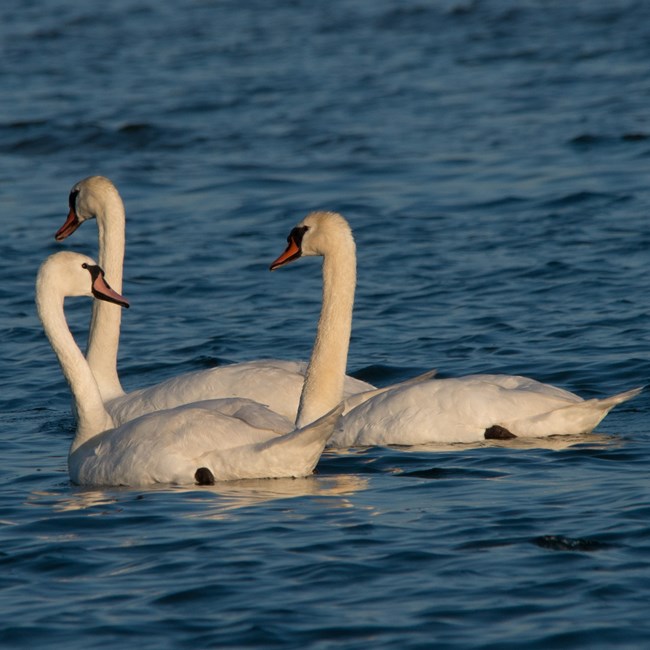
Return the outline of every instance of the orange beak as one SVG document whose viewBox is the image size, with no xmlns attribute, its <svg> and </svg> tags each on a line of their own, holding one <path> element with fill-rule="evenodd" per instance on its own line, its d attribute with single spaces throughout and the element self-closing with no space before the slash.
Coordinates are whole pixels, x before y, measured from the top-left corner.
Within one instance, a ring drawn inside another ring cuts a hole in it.
<svg viewBox="0 0 650 650">
<path fill-rule="evenodd" d="M 104 300 L 128 309 L 130 307 L 129 302 L 125 297 L 113 290 L 104 278 L 104 272 L 97 266 L 90 270 L 92 274 L 96 268 L 99 271 L 94 273 L 92 291 L 94 296 L 100 300 Z"/>
<path fill-rule="evenodd" d="M 65 222 L 61 228 L 56 232 L 55 237 L 55 241 L 61 241 L 66 238 L 70 235 L 79 227 L 81 223 L 73 209 L 70 209 L 70 211 Z"/>
<path fill-rule="evenodd" d="M 300 248 L 292 237 L 290 237 L 288 245 L 284 252 L 270 265 L 270 270 L 273 271 L 290 262 L 300 257 L 302 253 Z"/>
</svg>

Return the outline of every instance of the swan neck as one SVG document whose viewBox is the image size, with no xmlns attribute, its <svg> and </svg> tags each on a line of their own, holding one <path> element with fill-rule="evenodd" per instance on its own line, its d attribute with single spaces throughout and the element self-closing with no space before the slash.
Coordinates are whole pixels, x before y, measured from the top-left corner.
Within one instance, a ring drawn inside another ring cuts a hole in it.
<svg viewBox="0 0 650 650">
<path fill-rule="evenodd" d="M 117 365 L 122 309 L 117 305 L 102 301 L 93 301 L 93 308 L 86 357 L 97 382 L 102 397 L 105 402 L 124 394 L 117 372 Z M 124 205 L 116 190 L 106 197 L 96 215 L 99 240 L 99 264 L 105 271 L 107 281 L 116 292 L 122 293 L 124 253 L 125 249 L 125 214 Z"/>
<path fill-rule="evenodd" d="M 87 362 L 75 341 L 65 319 L 63 298 L 52 292 L 37 292 L 37 309 L 47 337 L 55 353 L 72 393 L 77 414 L 77 431 L 71 447 L 71 451 L 99 433 L 114 426 L 112 419 L 105 409 L 97 384 Z"/>
<path fill-rule="evenodd" d="M 356 258 L 354 242 L 352 239 L 348 245 L 339 247 L 323 257 L 322 273 L 323 279 L 322 306 L 312 353 L 306 374 L 296 421 L 298 427 L 304 426 L 314 421 L 332 409 L 342 400 L 352 322 L 352 318 L 356 280 Z"/>
</svg>

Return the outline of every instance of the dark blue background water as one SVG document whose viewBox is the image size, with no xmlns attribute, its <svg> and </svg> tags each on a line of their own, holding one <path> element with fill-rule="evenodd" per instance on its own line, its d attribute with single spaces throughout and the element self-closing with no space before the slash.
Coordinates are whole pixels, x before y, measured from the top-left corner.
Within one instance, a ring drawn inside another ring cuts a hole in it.
<svg viewBox="0 0 650 650">
<path fill-rule="evenodd" d="M 73 430 L 68 390 L 34 313 L 32 282 L 44 257 L 65 247 L 96 255 L 96 226 L 92 221 L 62 245 L 52 239 L 66 214 L 68 190 L 79 178 L 98 173 L 113 178 L 125 198 L 128 220 L 124 292 L 134 305 L 123 317 L 120 372 L 127 390 L 183 371 L 264 356 L 307 358 L 321 298 L 318 263 L 308 261 L 272 275 L 267 270 L 292 226 L 311 208 L 339 209 L 354 225 L 359 250 L 359 282 L 349 370 L 380 385 L 435 366 L 444 377 L 479 371 L 528 374 L 592 398 L 649 382 L 648 271 L 650 260 L 650 4 L 641 0 L 507 0 L 272 2 L 115 0 L 109 3 L 10 1 L 0 5 L 0 256 L 1 337 L 0 646 L 8 648 L 433 648 L 641 648 L 650 644 L 650 437 L 648 392 L 612 412 L 593 435 L 543 443 L 403 450 L 387 448 L 326 453 L 312 479 L 225 484 L 209 489 L 87 490 L 69 485 L 65 462 Z M 83 344 L 90 305 L 82 300 L 70 304 L 69 319 Z"/>
</svg>

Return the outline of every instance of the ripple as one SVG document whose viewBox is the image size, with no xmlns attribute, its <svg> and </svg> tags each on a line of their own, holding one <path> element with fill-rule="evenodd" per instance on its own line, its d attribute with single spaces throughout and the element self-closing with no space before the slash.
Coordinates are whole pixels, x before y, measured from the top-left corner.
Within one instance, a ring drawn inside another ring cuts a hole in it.
<svg viewBox="0 0 650 650">
<path fill-rule="evenodd" d="M 470 470 L 458 468 L 438 468 L 434 467 L 429 469 L 411 471 L 400 473 L 399 476 L 406 477 L 420 478 L 438 480 L 454 479 L 475 478 L 490 479 L 501 478 L 508 475 L 506 474 L 492 471 Z"/>
<path fill-rule="evenodd" d="M 533 543 L 541 548 L 558 551 L 587 552 L 591 552 L 606 549 L 610 545 L 594 540 L 579 538 L 572 538 L 564 536 L 549 535 L 545 535 L 535 539 Z"/>
<path fill-rule="evenodd" d="M 129 123 L 112 125 L 84 122 L 62 123 L 41 120 L 26 122 L 0 125 L 0 139 L 8 152 L 23 155 L 52 155 L 71 147 L 95 147 L 109 151 L 122 152 L 126 151 L 172 149 L 190 145 L 187 134 L 180 130 L 161 126 L 151 123 Z"/>
<path fill-rule="evenodd" d="M 593 147 L 616 144 L 623 142 L 626 143 L 646 142 L 650 137 L 647 133 L 641 132 L 630 132 L 615 136 L 591 134 L 587 133 L 576 136 L 569 141 L 570 145 L 575 145 L 581 147 Z"/>
</svg>

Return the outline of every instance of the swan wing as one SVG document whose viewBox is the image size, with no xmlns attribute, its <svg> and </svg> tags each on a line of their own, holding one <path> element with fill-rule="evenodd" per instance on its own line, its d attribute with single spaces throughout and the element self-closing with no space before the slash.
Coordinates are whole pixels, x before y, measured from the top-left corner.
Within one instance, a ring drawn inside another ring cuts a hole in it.
<svg viewBox="0 0 650 650">
<path fill-rule="evenodd" d="M 437 373 L 437 369 L 433 369 L 426 372 L 398 383 L 385 387 L 375 388 L 354 394 L 348 397 L 343 400 L 344 413 L 347 413 L 359 405 L 375 396 L 398 387 L 419 383 L 433 378 Z"/>
<path fill-rule="evenodd" d="M 277 360 L 258 360 L 187 373 L 168 379 L 154 386 L 137 390 L 108 402 L 106 407 L 116 423 L 121 424 L 147 413 L 214 398 L 246 398 L 267 406 L 273 411 L 294 422 L 303 386 L 306 367 L 304 362 Z M 360 380 L 346 376 L 344 387 L 344 397 L 375 387 Z"/>
<path fill-rule="evenodd" d="M 224 452 L 210 452 L 201 457 L 200 463 L 208 467 L 219 480 L 228 480 L 264 477 L 272 478 L 289 477 L 304 477 L 312 473 L 320 457 L 340 418 L 343 408 L 341 404 L 311 424 L 284 435 L 275 437 L 257 444 L 228 449 Z"/>
</svg>

